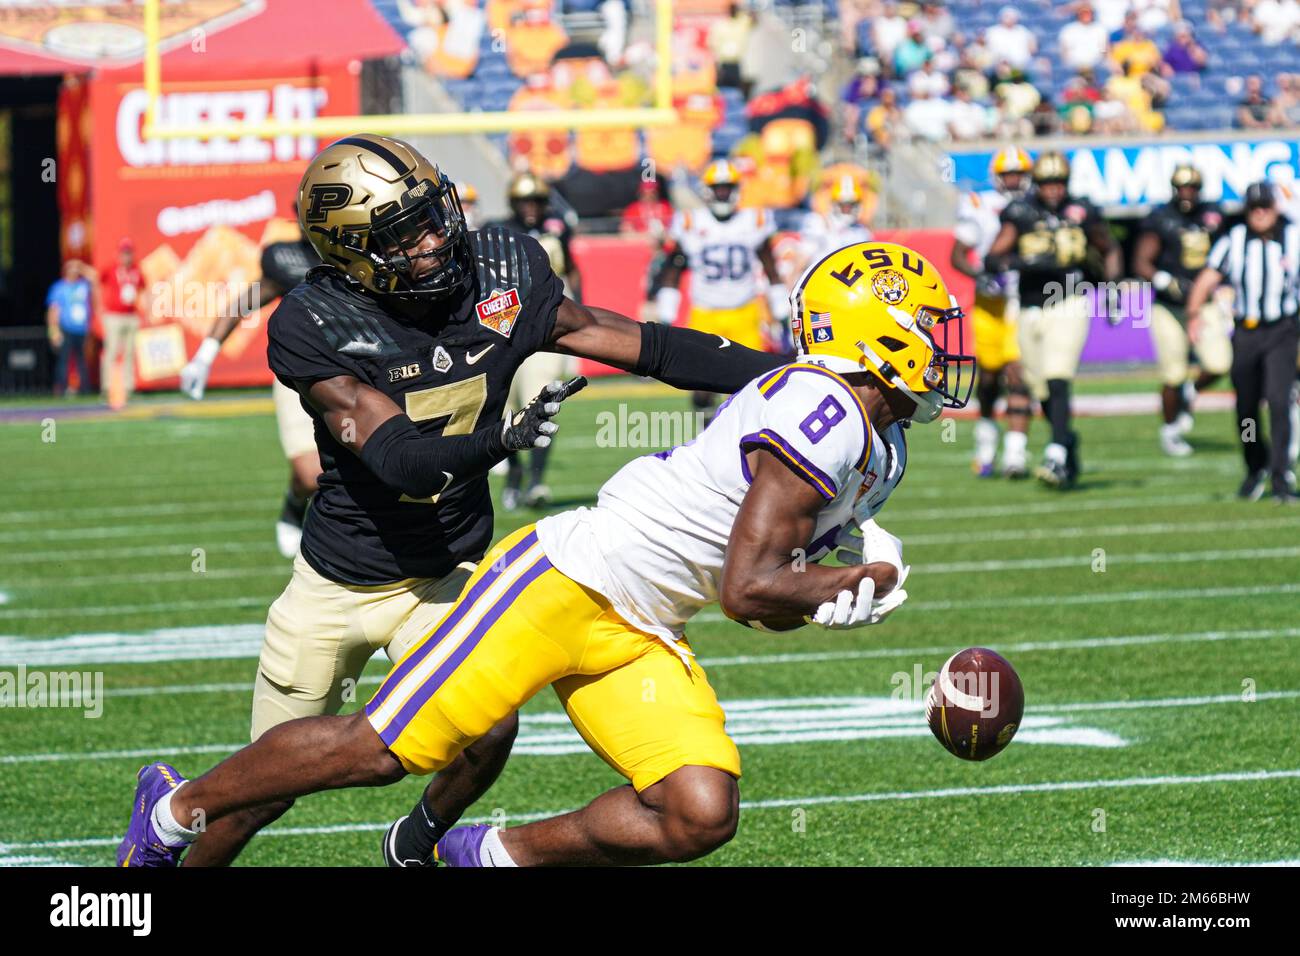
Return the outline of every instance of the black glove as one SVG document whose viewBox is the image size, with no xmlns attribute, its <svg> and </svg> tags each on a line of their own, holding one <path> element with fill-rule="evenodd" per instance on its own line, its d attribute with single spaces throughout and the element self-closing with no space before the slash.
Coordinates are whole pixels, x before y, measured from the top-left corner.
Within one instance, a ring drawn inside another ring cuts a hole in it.
<svg viewBox="0 0 1300 956">
<path fill-rule="evenodd" d="M 501 436 L 506 448 L 511 452 L 527 449 L 547 447 L 558 427 L 551 419 L 559 412 L 561 403 L 587 385 L 586 376 L 577 376 L 564 383 L 558 381 L 547 384 L 537 396 L 522 410 L 504 420 Z"/>
</svg>

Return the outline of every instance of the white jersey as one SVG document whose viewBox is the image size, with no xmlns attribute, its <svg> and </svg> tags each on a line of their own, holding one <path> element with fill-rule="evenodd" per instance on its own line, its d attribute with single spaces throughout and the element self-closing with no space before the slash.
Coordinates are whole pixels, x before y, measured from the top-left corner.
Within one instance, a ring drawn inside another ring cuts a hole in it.
<svg viewBox="0 0 1300 956">
<path fill-rule="evenodd" d="M 861 242 L 869 241 L 873 236 L 869 228 L 854 220 L 843 224 L 832 221 L 832 217 L 813 213 L 808 216 L 802 228 L 801 240 L 807 253 L 807 261 L 815 262 L 835 251 L 846 246 Z"/>
<path fill-rule="evenodd" d="M 740 209 L 727 220 L 718 220 L 706 207 L 675 212 L 669 234 L 687 258 L 691 276 L 690 297 L 693 305 L 708 309 L 736 309 L 748 304 L 759 296 L 758 278 L 762 268 L 756 253 L 776 230 L 773 218 L 768 210 L 748 208 Z"/>
<path fill-rule="evenodd" d="M 1001 228 L 1000 215 L 1009 202 L 1009 197 L 995 189 L 964 193 L 959 200 L 957 212 L 957 221 L 954 231 L 955 238 L 975 251 L 978 258 L 983 260 Z"/>
<path fill-rule="evenodd" d="M 718 597 L 724 559 L 734 523 L 751 480 L 744 452 L 753 447 L 769 449 L 826 499 L 807 550 L 807 560 L 816 560 L 830 551 L 840 530 L 851 523 L 862 524 L 879 511 L 904 474 L 907 452 L 903 428 L 896 423 L 878 434 L 869 424 L 861 402 L 845 380 L 815 365 L 797 362 L 753 380 L 726 402 L 706 429 L 692 442 L 629 462 L 602 486 L 595 508 L 580 508 L 542 519 L 537 527 L 540 543 L 551 563 L 565 575 L 604 596 L 627 622 L 670 643 L 680 638 L 686 621 Z"/>
</svg>

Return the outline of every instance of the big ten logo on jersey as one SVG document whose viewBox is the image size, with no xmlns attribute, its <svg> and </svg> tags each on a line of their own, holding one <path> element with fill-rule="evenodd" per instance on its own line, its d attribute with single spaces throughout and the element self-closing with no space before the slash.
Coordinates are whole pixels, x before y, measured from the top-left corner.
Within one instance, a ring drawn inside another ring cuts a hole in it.
<svg viewBox="0 0 1300 956">
<path fill-rule="evenodd" d="M 745 245 L 735 244 L 708 244 L 701 249 L 701 262 L 703 266 L 703 278 L 710 282 L 738 281 L 747 277 L 752 270 L 753 258 L 751 251 Z"/>
</svg>

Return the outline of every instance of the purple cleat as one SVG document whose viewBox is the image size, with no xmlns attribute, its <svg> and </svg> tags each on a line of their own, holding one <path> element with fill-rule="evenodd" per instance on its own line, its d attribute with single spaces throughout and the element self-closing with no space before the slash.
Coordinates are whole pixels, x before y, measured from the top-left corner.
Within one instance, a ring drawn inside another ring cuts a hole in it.
<svg viewBox="0 0 1300 956">
<path fill-rule="evenodd" d="M 117 849 L 116 860 L 119 867 L 177 867 L 186 846 L 167 846 L 156 831 L 152 821 L 153 808 L 161 798 L 184 782 L 186 778 L 168 764 L 157 762 L 141 767 L 137 775 L 138 780 L 132 814 L 126 835 Z"/>
<path fill-rule="evenodd" d="M 447 832 L 437 844 L 434 853 L 434 860 L 451 867 L 481 867 L 481 845 L 493 826 L 486 824 L 477 824 L 463 827 L 456 827 Z"/>
</svg>

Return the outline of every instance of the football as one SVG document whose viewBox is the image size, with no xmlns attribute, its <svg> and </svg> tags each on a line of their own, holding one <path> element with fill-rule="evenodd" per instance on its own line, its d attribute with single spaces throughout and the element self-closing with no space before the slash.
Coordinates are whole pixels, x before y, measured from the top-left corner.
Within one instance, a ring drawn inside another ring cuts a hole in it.
<svg viewBox="0 0 1300 956">
<path fill-rule="evenodd" d="M 958 652 L 948 659 L 929 688 L 926 698 L 926 718 L 935 737 L 950 753 L 964 760 L 979 761 L 995 756 L 1011 742 L 1021 722 L 1024 706 L 1024 692 L 1021 680 L 1009 661 L 989 648 L 973 647 Z"/>
</svg>

